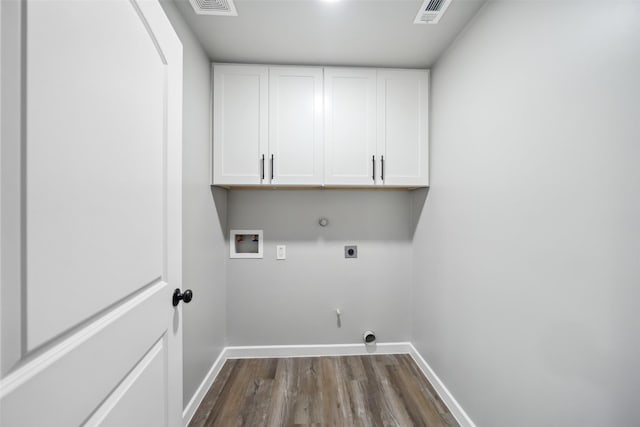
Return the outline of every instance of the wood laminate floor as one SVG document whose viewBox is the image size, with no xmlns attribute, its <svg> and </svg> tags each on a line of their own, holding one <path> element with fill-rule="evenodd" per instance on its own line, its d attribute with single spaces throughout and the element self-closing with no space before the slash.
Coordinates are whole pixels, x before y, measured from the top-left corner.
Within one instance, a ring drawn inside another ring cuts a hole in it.
<svg viewBox="0 0 640 427">
<path fill-rule="evenodd" d="M 446 427 L 459 426 L 455 420 L 410 356 L 404 355 L 382 355 L 261 359 L 236 359 L 227 361 L 191 421 L 190 427 L 219 426 L 296 426 L 306 425 L 349 426 L 413 426 Z"/>
</svg>

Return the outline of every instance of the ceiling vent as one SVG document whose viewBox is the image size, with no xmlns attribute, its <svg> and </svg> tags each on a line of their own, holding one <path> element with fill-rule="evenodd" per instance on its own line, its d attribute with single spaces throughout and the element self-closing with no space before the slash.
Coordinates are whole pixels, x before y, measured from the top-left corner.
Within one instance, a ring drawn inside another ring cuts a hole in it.
<svg viewBox="0 0 640 427">
<path fill-rule="evenodd" d="M 449 6 L 452 0 L 425 0 L 418 12 L 414 21 L 415 24 L 437 24 Z"/>
<path fill-rule="evenodd" d="M 189 0 L 196 14 L 205 15 L 237 16 L 237 12 L 233 0 Z"/>
</svg>

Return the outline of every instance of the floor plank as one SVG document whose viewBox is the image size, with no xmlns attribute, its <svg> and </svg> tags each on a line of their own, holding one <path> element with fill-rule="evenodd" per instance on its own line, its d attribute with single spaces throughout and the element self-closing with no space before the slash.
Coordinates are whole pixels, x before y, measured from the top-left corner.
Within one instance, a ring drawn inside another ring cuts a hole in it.
<svg viewBox="0 0 640 427">
<path fill-rule="evenodd" d="M 304 425 L 359 426 L 404 426 L 453 427 L 459 426 L 433 388 L 410 356 L 404 355 L 374 355 L 358 356 L 248 359 L 233 359 L 226 362 L 192 419 L 189 427 L 238 426 L 300 426 Z"/>
</svg>

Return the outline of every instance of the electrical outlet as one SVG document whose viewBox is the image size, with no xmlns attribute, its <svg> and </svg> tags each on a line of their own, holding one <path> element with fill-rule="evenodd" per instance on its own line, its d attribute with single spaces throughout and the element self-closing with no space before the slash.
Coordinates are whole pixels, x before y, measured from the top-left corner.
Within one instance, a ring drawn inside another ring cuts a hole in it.
<svg viewBox="0 0 640 427">
<path fill-rule="evenodd" d="M 279 260 L 285 260 L 286 258 L 286 245 L 277 245 L 276 248 L 276 258 Z"/>
<path fill-rule="evenodd" d="M 345 258 L 357 258 L 357 245 L 349 245 L 344 247 L 345 251 Z"/>
</svg>

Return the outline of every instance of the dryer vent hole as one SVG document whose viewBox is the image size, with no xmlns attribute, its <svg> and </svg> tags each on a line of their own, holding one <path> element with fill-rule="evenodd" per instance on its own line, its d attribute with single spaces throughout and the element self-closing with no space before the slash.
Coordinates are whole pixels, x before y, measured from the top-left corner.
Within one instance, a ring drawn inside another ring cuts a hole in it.
<svg viewBox="0 0 640 427">
<path fill-rule="evenodd" d="M 365 343 L 368 344 L 374 343 L 376 339 L 375 333 L 371 332 L 372 331 L 368 331 L 363 334 L 363 338 Z"/>
</svg>

